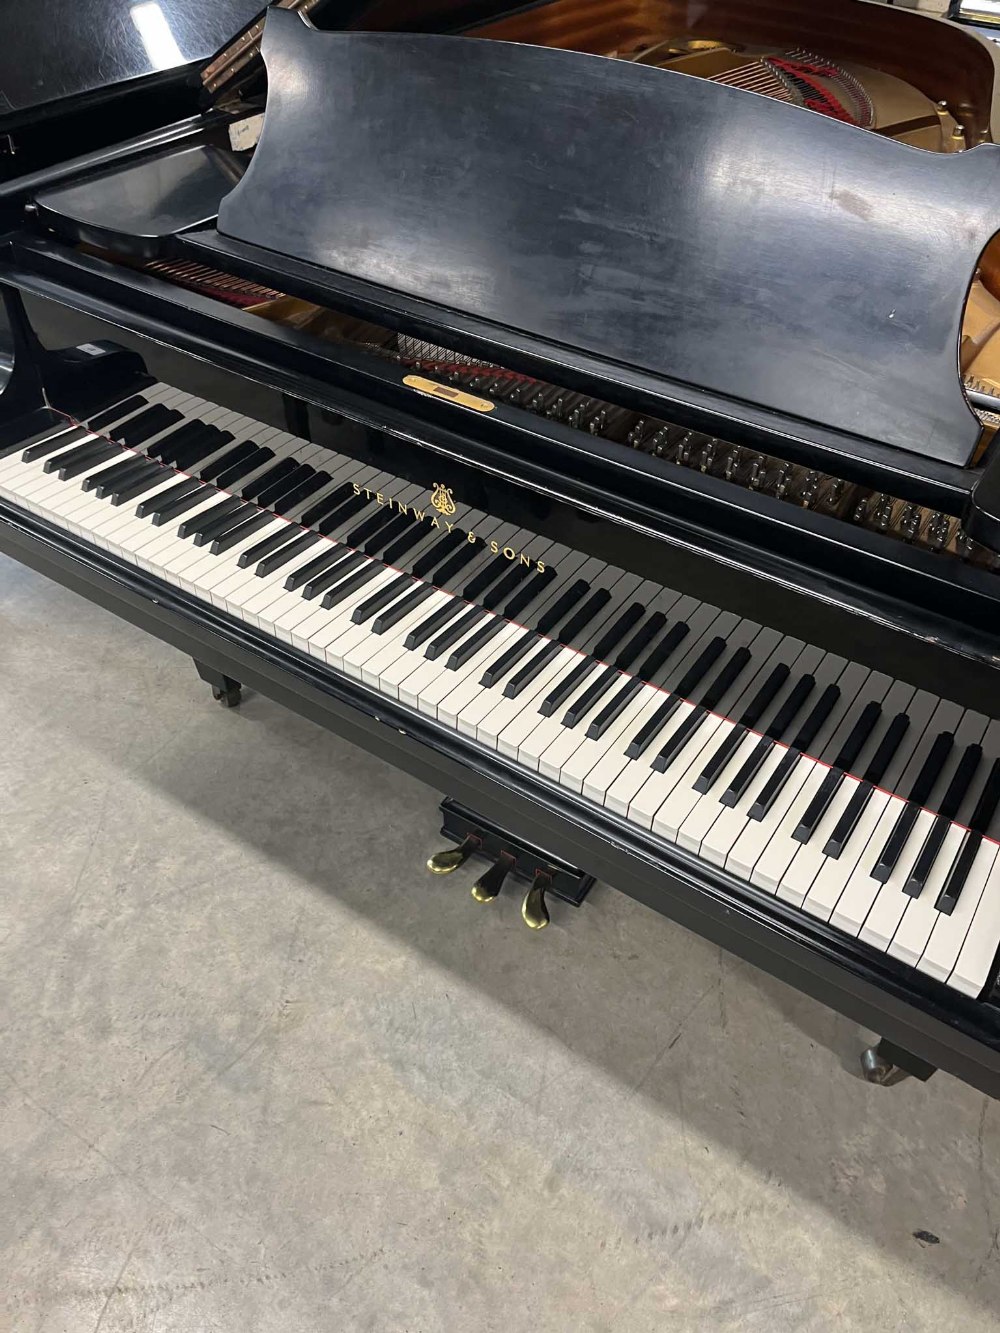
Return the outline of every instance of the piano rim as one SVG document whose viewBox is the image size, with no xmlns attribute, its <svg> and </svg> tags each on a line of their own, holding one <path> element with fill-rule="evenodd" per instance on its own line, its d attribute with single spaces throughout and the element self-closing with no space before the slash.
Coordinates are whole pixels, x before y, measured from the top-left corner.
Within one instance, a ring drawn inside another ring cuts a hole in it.
<svg viewBox="0 0 1000 1333">
<path fill-rule="evenodd" d="M 322 665 L 306 655 L 0 499 L 0 550 L 199 661 L 220 671 L 443 792 L 461 791 L 464 799 L 523 836 L 591 872 L 606 883 L 921 1058 L 1000 1099 L 1000 1009 L 988 1000 L 974 1000 L 879 953 L 859 940 L 848 946 L 846 937 L 674 845 L 664 843 L 615 814 L 455 732 Z"/>
</svg>

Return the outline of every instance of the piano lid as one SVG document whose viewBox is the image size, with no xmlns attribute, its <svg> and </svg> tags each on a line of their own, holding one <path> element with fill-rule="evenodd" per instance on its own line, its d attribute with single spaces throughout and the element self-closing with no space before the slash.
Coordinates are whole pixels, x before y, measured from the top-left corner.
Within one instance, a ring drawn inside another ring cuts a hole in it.
<svg viewBox="0 0 1000 1333">
<path fill-rule="evenodd" d="M 263 132 L 250 169 L 220 208 L 219 234 L 651 375 L 671 391 L 685 385 L 947 464 L 968 466 L 981 431 L 959 385 L 958 350 L 963 303 L 980 253 L 1000 224 L 1000 146 L 986 144 L 959 155 L 927 154 L 776 101 L 668 71 L 562 50 L 430 35 L 319 32 L 293 13 L 272 10 L 261 45 L 270 85 Z"/>
<path fill-rule="evenodd" d="M 110 93 L 116 86 L 156 73 L 193 64 L 209 58 L 260 14 L 262 0 L 86 0 L 13 0 L 5 7 L 4 50 L 0 70 L 0 125 L 51 103 Z"/>
</svg>

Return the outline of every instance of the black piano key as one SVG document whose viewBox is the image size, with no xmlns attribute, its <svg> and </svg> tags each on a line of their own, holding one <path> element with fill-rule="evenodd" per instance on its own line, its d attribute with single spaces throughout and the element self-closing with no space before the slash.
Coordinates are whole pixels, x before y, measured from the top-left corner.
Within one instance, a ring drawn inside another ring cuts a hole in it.
<svg viewBox="0 0 1000 1333">
<path fill-rule="evenodd" d="M 474 605 L 456 619 L 439 635 L 428 644 L 424 654 L 426 659 L 435 660 L 450 648 L 479 622 L 490 614 L 482 608 Z"/>
<path fill-rule="evenodd" d="M 322 592 L 332 589 L 335 593 L 341 590 L 341 581 L 354 572 L 367 566 L 367 559 L 362 553 L 347 549 L 344 553 L 343 558 L 334 565 L 315 575 L 303 586 L 302 595 L 305 600 L 312 600 Z"/>
<path fill-rule="evenodd" d="M 47 436 L 24 448 L 21 457 L 22 462 L 29 463 L 56 452 L 64 450 L 72 445 L 81 443 L 85 438 L 84 431 L 63 431 L 51 436 Z M 21 448 L 20 443 L 14 448 Z"/>
<path fill-rule="evenodd" d="M 279 515 L 286 515 L 310 496 L 330 482 L 328 474 L 316 472 L 310 477 L 303 478 L 277 501 L 271 505 L 273 512 Z"/>
<path fill-rule="evenodd" d="M 501 576 L 508 567 L 509 563 L 503 555 L 497 555 L 480 571 L 462 591 L 463 600 L 474 601 Z"/>
<path fill-rule="evenodd" d="M 182 420 L 182 413 L 158 403 L 118 426 L 114 426 L 107 432 L 110 436 L 131 448 L 135 448 L 165 430 L 173 423 Z"/>
<path fill-rule="evenodd" d="M 731 729 L 693 785 L 695 790 L 703 794 L 708 792 L 715 783 L 749 731 L 753 730 L 784 684 L 790 673 L 790 668 L 785 664 L 779 664 L 768 676 L 738 720 L 736 725 Z"/>
<path fill-rule="evenodd" d="M 276 480 L 262 491 L 255 498 L 255 502 L 262 507 L 272 508 L 286 499 L 288 495 L 295 491 L 302 482 L 315 474 L 316 469 L 309 465 L 300 463 L 296 466 L 295 470 Z"/>
<path fill-rule="evenodd" d="M 419 582 L 411 592 L 405 595 L 375 618 L 371 628 L 374 635 L 382 634 L 405 618 L 414 609 L 433 595 L 435 591 L 431 586 Z"/>
<path fill-rule="evenodd" d="M 622 671 L 628 671 L 661 630 L 667 623 L 667 616 L 661 612 L 654 612 L 616 655 L 612 665 Z"/>
<path fill-rule="evenodd" d="M 573 692 L 586 678 L 591 672 L 597 669 L 599 663 L 592 657 L 582 654 L 581 659 L 573 669 L 559 681 L 541 703 L 539 713 L 543 716 L 549 716 L 570 697 Z"/>
<path fill-rule="evenodd" d="M 480 684 L 486 688 L 490 688 L 501 680 L 510 670 L 519 661 L 541 641 L 532 630 L 527 630 L 516 638 L 495 661 L 490 663 L 480 680 Z"/>
<path fill-rule="evenodd" d="M 272 521 L 271 515 L 262 511 L 258 511 L 240 520 L 237 524 L 215 539 L 212 543 L 210 550 L 211 554 L 221 554 L 227 551 L 260 529 L 269 525 Z"/>
<path fill-rule="evenodd" d="M 317 534 L 309 532 L 303 533 L 290 524 L 289 529 L 282 544 L 258 561 L 254 572 L 256 577 L 266 577 L 315 544 L 320 540 Z M 266 539 L 257 546 L 264 546 L 270 539 Z"/>
<path fill-rule="evenodd" d="M 358 605 L 352 613 L 352 623 L 360 624 L 375 616 L 388 605 L 407 590 L 413 586 L 413 579 L 407 574 L 400 574 L 397 578 L 392 580 L 376 593 Z"/>
<path fill-rule="evenodd" d="M 627 758 L 636 759 L 646 750 L 681 703 L 690 696 L 718 658 L 725 650 L 726 640 L 718 635 L 710 642 L 678 683 L 676 689 L 669 694 L 633 738 L 626 750 Z"/>
<path fill-rule="evenodd" d="M 410 631 L 404 642 L 404 647 L 411 650 L 420 646 L 443 628 L 449 620 L 458 615 L 466 606 L 465 602 L 457 598 L 450 598 Z"/>
<path fill-rule="evenodd" d="M 839 700 L 841 691 L 839 687 L 831 684 L 826 687 L 815 705 L 806 718 L 774 772 L 770 776 L 748 812 L 749 818 L 758 822 L 766 816 L 786 783 L 802 754 L 808 750 Z M 725 804 L 735 804 L 738 796 L 730 801 L 723 800 Z M 757 768 L 766 756 L 765 750 L 761 755 Z"/>
<path fill-rule="evenodd" d="M 508 620 L 517 621 L 521 614 L 551 583 L 558 576 L 555 567 L 549 566 L 544 570 L 533 574 L 504 606 L 502 614 Z"/>
<path fill-rule="evenodd" d="M 1000 804 L 1000 758 L 993 763 L 970 820 L 969 829 L 943 886 L 935 902 L 936 909 L 946 915 L 950 915 L 956 906 L 982 842 Z"/>
<path fill-rule="evenodd" d="M 953 775 L 941 804 L 903 888 L 904 892 L 912 897 L 919 897 L 930 874 L 945 838 L 955 818 L 982 759 L 982 748 L 978 745 L 969 745 L 965 749 Z"/>
<path fill-rule="evenodd" d="M 632 603 L 612 624 L 595 644 L 591 656 L 601 663 L 610 656 L 613 651 L 646 614 L 646 607 L 640 603 Z"/>
<path fill-rule="evenodd" d="M 555 636 L 560 644 L 572 646 L 582 633 L 594 620 L 611 599 L 611 592 L 605 587 L 593 593 L 587 600 L 561 627 Z"/>
<path fill-rule="evenodd" d="M 88 419 L 87 425 L 90 430 L 97 431 L 128 415 L 130 416 L 141 408 L 147 406 L 147 400 L 140 395 L 135 395 L 107 409 Z"/>
<path fill-rule="evenodd" d="M 346 525 L 354 515 L 366 507 L 369 502 L 363 494 L 350 497 L 330 513 L 321 521 L 315 525 L 318 533 L 325 536 L 332 535 Z"/>
<path fill-rule="evenodd" d="M 216 504 L 181 523 L 178 529 L 178 536 L 183 539 L 194 535 L 204 528 L 209 528 L 217 520 L 238 512 L 246 507 L 241 500 L 235 497 L 224 497 Z"/>
<path fill-rule="evenodd" d="M 630 678 L 589 724 L 586 734 L 588 739 L 600 739 L 643 687 L 643 679 L 636 677 Z"/>
<path fill-rule="evenodd" d="M 56 473 L 60 479 L 67 479 L 78 474 L 77 471 L 67 474 L 64 470 L 80 463 L 84 464 L 78 471 L 86 471 L 91 459 L 95 459 L 95 465 L 105 457 L 111 458 L 116 454 L 123 454 L 122 447 L 116 443 L 101 438 L 75 444 L 61 452 L 53 453 L 48 457 L 43 465 L 43 472 L 48 474 Z"/>
<path fill-rule="evenodd" d="M 329 494 L 321 499 L 313 506 L 302 514 L 300 521 L 303 526 L 310 526 L 322 520 L 341 504 L 353 495 L 353 488 L 350 482 L 345 482 Z"/>
<path fill-rule="evenodd" d="M 268 556 L 295 538 L 299 530 L 292 524 L 283 524 L 275 531 L 270 533 L 264 538 L 239 556 L 237 562 L 238 567 L 246 568 L 256 563 L 261 559 Z"/>
<path fill-rule="evenodd" d="M 157 470 L 144 473 L 121 485 L 111 493 L 110 499 L 113 506 L 119 506 L 134 499 L 145 492 L 164 483 L 170 475 L 166 469 L 157 468 Z"/>
<path fill-rule="evenodd" d="M 425 533 L 423 525 L 418 521 L 414 521 L 408 530 L 389 544 L 380 555 L 384 563 L 391 566 L 404 567 L 403 558 L 412 548 L 423 540 Z"/>
<path fill-rule="evenodd" d="M 656 771 L 663 772 L 672 764 L 688 741 L 693 737 L 710 714 L 710 710 L 698 704 L 686 717 L 654 759 L 652 766 Z"/>
<path fill-rule="evenodd" d="M 505 696 L 512 698 L 518 697 L 524 690 L 556 656 L 561 649 L 561 644 L 554 642 L 548 642 L 518 671 L 514 675 L 507 684 L 504 691 Z"/>
<path fill-rule="evenodd" d="M 136 516 L 142 518 L 151 518 L 153 525 L 157 526 L 164 522 L 175 512 L 182 512 L 182 510 L 174 510 L 172 506 L 187 503 L 187 507 L 199 502 L 206 492 L 206 488 L 197 480 L 184 478 L 166 490 L 140 503 L 136 509 Z"/>
<path fill-rule="evenodd" d="M 363 547 L 365 554 L 372 556 L 376 556 L 398 536 L 409 528 L 415 520 L 408 514 L 397 513 L 384 529 L 368 540 Z"/>
<path fill-rule="evenodd" d="M 246 457 L 243 461 L 234 463 L 218 474 L 214 480 L 221 489 L 234 489 L 236 485 L 270 460 L 274 458 L 274 451 L 264 447 L 258 447 L 255 453 Z"/>
<path fill-rule="evenodd" d="M 336 584 L 326 592 L 320 605 L 324 609 L 330 609 L 378 574 L 384 567 L 378 562 L 369 562 L 366 566 L 355 570 L 344 579 Z"/>
<path fill-rule="evenodd" d="M 372 537 L 381 531 L 391 523 L 395 516 L 395 512 L 388 508 L 382 508 L 366 518 L 346 534 L 343 540 L 346 544 L 359 549 Z"/>
<path fill-rule="evenodd" d="M 904 712 L 894 717 L 863 776 L 861 782 L 853 794 L 823 849 L 824 855 L 838 860 L 854 831 L 875 789 L 879 785 L 909 726 L 909 719 Z"/>
<path fill-rule="evenodd" d="M 466 541 L 431 574 L 429 580 L 434 586 L 447 589 L 449 584 L 461 570 L 473 560 L 478 554 L 477 544 Z"/>
<path fill-rule="evenodd" d="M 905 846 L 921 808 L 926 804 L 950 754 L 954 744 L 953 733 L 941 732 L 936 738 L 915 779 L 907 796 L 907 803 L 900 812 L 876 864 L 871 871 L 871 877 L 881 883 L 887 882 Z"/>
<path fill-rule="evenodd" d="M 322 574 L 328 569 L 344 560 L 351 552 L 342 545 L 333 545 L 326 543 L 320 553 L 303 565 L 290 572 L 285 581 L 284 588 L 289 591 L 294 591 L 307 583 L 313 578 Z"/>
<path fill-rule="evenodd" d="M 431 547 L 420 556 L 414 564 L 411 572 L 418 578 L 423 578 L 427 576 L 451 554 L 466 538 L 465 530 L 455 529 L 436 540 Z"/>
<path fill-rule="evenodd" d="M 798 680 L 781 707 L 740 769 L 720 798 L 724 805 L 732 806 L 741 801 L 772 749 L 792 724 L 804 703 L 816 687 L 815 677 L 807 675 Z M 828 688 L 835 691 L 819 721 L 824 721 L 840 693 L 834 684 Z"/>
<path fill-rule="evenodd" d="M 881 715 L 881 705 L 875 701 L 870 701 L 863 710 L 805 812 L 802 819 L 792 835 L 794 840 L 804 843 L 808 842 L 827 809 L 847 771 L 851 769 Z"/>
<path fill-rule="evenodd" d="M 571 728 L 575 726 L 589 713 L 591 709 L 621 678 L 621 674 L 616 667 L 612 666 L 604 669 L 574 701 L 563 717 L 562 725 Z"/>
<path fill-rule="evenodd" d="M 505 627 L 502 618 L 490 615 L 486 622 L 473 634 L 466 639 L 451 653 L 446 664 L 447 669 L 456 670 L 463 666 Z"/>
<path fill-rule="evenodd" d="M 163 480 L 163 468 L 157 463 L 144 460 L 119 473 L 117 466 L 104 470 L 93 489 L 94 496 L 99 499 L 107 499 L 123 486 L 141 477 L 154 477 L 158 482 Z M 108 474 L 118 472 L 116 479 L 112 481 Z"/>
<path fill-rule="evenodd" d="M 163 459 L 179 470 L 194 474 L 200 471 L 200 466 L 215 455 L 233 437 L 229 433 L 210 430 L 177 451 L 172 459 Z"/>
<path fill-rule="evenodd" d="M 109 481 L 113 482 L 137 470 L 151 465 L 149 460 L 143 455 L 128 452 L 119 463 L 109 468 L 104 468 L 96 473 L 92 473 L 84 478 L 82 485 L 83 491 L 93 491 Z"/>
<path fill-rule="evenodd" d="M 518 565 L 513 568 L 509 569 L 502 579 L 487 591 L 481 598 L 481 603 L 487 610 L 494 610 L 507 601 L 517 588 L 528 578 L 530 571 L 526 566 Z"/>
<path fill-rule="evenodd" d="M 222 535 L 242 519 L 258 512 L 255 506 L 241 505 L 235 508 L 224 511 L 221 506 L 215 507 L 218 511 L 212 520 L 204 522 L 194 533 L 194 545 L 199 546 L 210 545 L 216 538 Z"/>
<path fill-rule="evenodd" d="M 123 414 L 118 416 L 114 422 L 108 423 L 104 433 L 110 437 L 119 440 L 123 440 L 123 435 L 132 429 L 141 429 L 150 417 L 155 421 L 160 419 L 160 415 L 164 408 L 163 404 L 148 404 L 140 410 L 127 416 Z"/>
<path fill-rule="evenodd" d="M 92 449 L 85 455 L 80 455 L 72 462 L 67 461 L 61 462 L 56 471 L 57 477 L 62 480 L 72 480 L 105 461 L 110 461 L 117 455 L 121 455 L 121 446 L 107 441 L 102 441 L 100 446 Z M 64 458 L 58 454 L 57 459 Z"/>
<path fill-rule="evenodd" d="M 691 631 L 687 622 L 676 622 L 656 646 L 638 666 L 634 674 L 640 681 L 651 682 Z"/>
<path fill-rule="evenodd" d="M 250 470 L 251 462 L 258 457 L 259 446 L 250 440 L 242 442 L 227 450 L 200 469 L 199 474 L 202 480 L 211 481 L 218 478 L 229 469 L 233 469 L 242 464 L 246 465 L 246 471 Z M 261 464 L 266 460 L 260 457 Z M 240 475 L 246 475 L 242 471 Z"/>
<path fill-rule="evenodd" d="M 240 493 L 244 499 L 255 499 L 275 483 L 288 476 L 297 469 L 299 465 L 294 459 L 286 457 L 278 462 L 256 477 L 245 486 Z"/>
<path fill-rule="evenodd" d="M 543 614 L 538 620 L 536 627 L 538 633 L 546 636 L 562 622 L 589 591 L 589 584 L 585 579 L 579 579 L 572 584 Z"/>
<path fill-rule="evenodd" d="M 172 462 L 176 453 L 202 437 L 209 430 L 201 422 L 189 421 L 177 427 L 163 436 L 145 451 L 149 457 L 168 463 Z"/>
<path fill-rule="evenodd" d="M 751 660 L 752 655 L 748 647 L 742 646 L 737 649 L 700 698 L 699 704 L 708 711 L 714 711 L 728 691 L 736 682 Z"/>
</svg>

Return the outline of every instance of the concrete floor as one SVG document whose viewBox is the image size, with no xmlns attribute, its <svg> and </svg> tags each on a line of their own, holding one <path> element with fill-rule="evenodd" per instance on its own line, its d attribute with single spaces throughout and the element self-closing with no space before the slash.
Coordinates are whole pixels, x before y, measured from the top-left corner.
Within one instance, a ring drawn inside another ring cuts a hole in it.
<svg viewBox="0 0 1000 1333">
<path fill-rule="evenodd" d="M 579 912 L 556 905 L 550 929 L 535 937 L 521 926 L 515 894 L 482 908 L 467 894 L 468 875 L 435 881 L 422 867 L 436 843 L 436 794 L 257 696 L 235 714 L 216 707 L 184 658 L 39 577 L 0 559 L 0 1170 L 0 1328 L 17 1333 L 354 1333 L 546 1333 L 665 1330 L 985 1330 L 1000 1327 L 1000 1107 L 946 1076 L 883 1091 L 854 1076 L 863 1038 L 851 1024 L 602 886 Z"/>
</svg>

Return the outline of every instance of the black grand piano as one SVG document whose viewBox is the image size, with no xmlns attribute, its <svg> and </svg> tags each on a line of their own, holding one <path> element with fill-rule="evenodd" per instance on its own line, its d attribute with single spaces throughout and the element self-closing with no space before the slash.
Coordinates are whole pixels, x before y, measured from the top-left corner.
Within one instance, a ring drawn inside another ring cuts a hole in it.
<svg viewBox="0 0 1000 1333">
<path fill-rule="evenodd" d="M 967 28 L 861 0 L 555 0 L 527 7 L 459 0 L 284 0 L 270 7 L 105 1 L 58 10 L 0 61 L 0 286 L 4 310 L 0 445 L 0 549 L 177 646 L 228 707 L 248 684 L 448 792 L 439 874 L 477 857 L 473 895 L 485 903 L 520 880 L 525 923 L 544 927 L 553 897 L 579 904 L 595 875 L 883 1034 L 863 1060 L 872 1082 L 943 1068 L 1000 1096 L 1000 445 L 1000 126 L 996 49 Z"/>
</svg>

